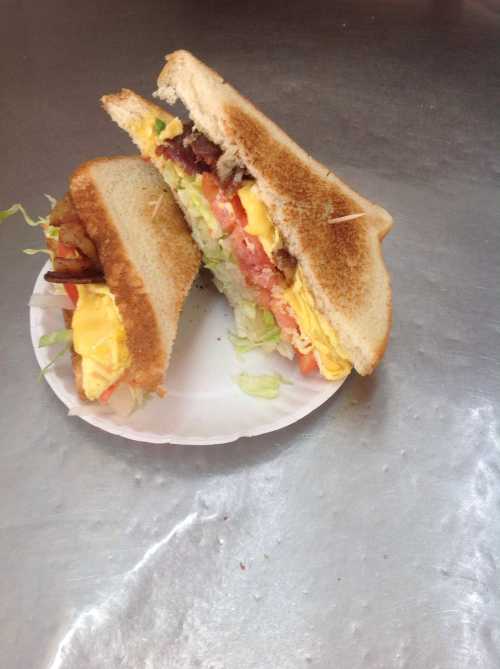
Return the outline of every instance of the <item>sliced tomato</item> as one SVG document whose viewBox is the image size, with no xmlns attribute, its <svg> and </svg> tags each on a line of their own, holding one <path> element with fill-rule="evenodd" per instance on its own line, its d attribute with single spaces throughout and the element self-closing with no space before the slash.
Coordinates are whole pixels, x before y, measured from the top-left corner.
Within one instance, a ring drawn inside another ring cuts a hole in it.
<svg viewBox="0 0 500 669">
<path fill-rule="evenodd" d="M 233 250 L 239 262 L 241 269 L 245 272 L 253 270 L 261 270 L 265 268 L 274 269 L 274 266 L 269 259 L 261 243 L 257 237 L 246 232 L 242 227 L 238 226 L 233 231 L 230 236 Z"/>
<path fill-rule="evenodd" d="M 282 278 L 276 267 L 267 255 L 258 237 L 246 232 L 247 218 L 245 210 L 238 195 L 228 197 L 224 192 L 217 177 L 211 173 L 207 172 L 202 175 L 202 186 L 203 192 L 222 228 L 229 236 L 233 253 L 244 276 L 247 284 L 258 290 L 259 302 L 263 307 L 272 309 L 272 289 L 281 282 Z M 283 327 L 296 327 L 295 320 L 283 312 L 282 317 Z"/>
<path fill-rule="evenodd" d="M 57 244 L 56 256 L 62 258 L 72 258 L 77 257 L 78 253 L 77 252 L 76 247 L 69 245 L 63 243 L 59 241 Z"/>
<path fill-rule="evenodd" d="M 282 282 L 279 274 L 275 271 L 273 267 L 265 266 L 266 267 L 255 266 L 247 269 L 249 277 L 253 285 L 258 286 L 265 289 L 271 293 L 274 286 L 278 285 Z"/>
<path fill-rule="evenodd" d="M 258 298 L 258 304 L 264 308 L 270 310 L 271 308 L 272 297 L 272 293 L 268 290 L 264 288 L 257 288 Z"/>
<path fill-rule="evenodd" d="M 236 193 L 231 199 L 231 200 L 237 221 L 242 227 L 246 226 L 248 221 L 245 209 L 244 208 L 238 195 Z"/>
<path fill-rule="evenodd" d="M 296 350 L 296 354 L 298 358 L 299 367 L 303 375 L 308 375 L 319 369 L 315 358 L 313 352 L 307 354 L 303 354 Z"/>
<path fill-rule="evenodd" d="M 213 212 L 225 233 L 231 233 L 237 224 L 237 219 L 232 201 L 224 193 L 220 187 L 218 179 L 212 173 L 204 172 L 202 179 L 202 189 L 204 194 L 208 201 Z"/>
<path fill-rule="evenodd" d="M 102 404 L 107 404 L 112 394 L 119 384 L 119 382 L 116 382 L 110 386 L 101 394 L 99 398 L 99 402 Z"/>
<path fill-rule="evenodd" d="M 297 321 L 290 313 L 287 305 L 282 302 L 275 300 L 271 300 L 270 308 L 276 320 L 282 329 L 291 330 L 297 330 Z"/>
<path fill-rule="evenodd" d="M 210 203 L 216 197 L 220 189 L 220 185 L 218 179 L 213 174 L 209 172 L 205 172 L 202 176 L 202 190 L 206 198 Z"/>
<path fill-rule="evenodd" d="M 63 285 L 68 297 L 72 300 L 72 301 L 76 306 L 76 304 L 78 300 L 78 292 L 77 288 L 75 284 L 67 283 L 65 284 L 63 284 Z"/>
</svg>

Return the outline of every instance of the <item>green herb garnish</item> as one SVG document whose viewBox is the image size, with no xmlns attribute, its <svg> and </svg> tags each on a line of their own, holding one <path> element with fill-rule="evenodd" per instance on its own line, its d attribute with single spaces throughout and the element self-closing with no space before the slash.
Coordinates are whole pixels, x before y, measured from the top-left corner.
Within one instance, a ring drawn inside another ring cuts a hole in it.
<svg viewBox="0 0 500 669">
<path fill-rule="evenodd" d="M 160 134 L 166 127 L 166 123 L 160 119 L 156 117 L 154 124 L 154 131 L 156 135 L 160 135 Z"/>
</svg>

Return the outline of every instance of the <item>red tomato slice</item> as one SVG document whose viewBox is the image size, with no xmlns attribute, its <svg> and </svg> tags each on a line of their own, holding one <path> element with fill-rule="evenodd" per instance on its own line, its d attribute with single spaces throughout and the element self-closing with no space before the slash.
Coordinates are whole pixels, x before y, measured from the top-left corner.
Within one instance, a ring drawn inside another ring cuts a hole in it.
<svg viewBox="0 0 500 669">
<path fill-rule="evenodd" d="M 263 307 L 272 309 L 272 288 L 283 281 L 274 264 L 269 259 L 258 237 L 246 232 L 247 218 L 245 210 L 238 195 L 234 195 L 230 198 L 225 194 L 216 176 L 211 173 L 207 172 L 202 175 L 202 191 L 209 202 L 212 210 L 224 231 L 228 233 L 234 255 L 245 277 L 247 284 L 258 289 L 259 297 L 259 302 Z M 277 319 L 281 316 L 281 327 L 296 328 L 296 321 L 287 313 L 278 309 L 279 315 Z"/>
<path fill-rule="evenodd" d="M 232 203 L 236 218 L 239 224 L 244 228 L 247 224 L 247 217 L 246 212 L 244 208 L 238 195 L 236 193 L 231 199 L 231 203 Z"/>
<path fill-rule="evenodd" d="M 78 299 L 78 291 L 75 284 L 65 283 L 67 284 L 63 284 L 63 285 L 68 297 L 72 300 L 72 301 L 76 306 Z"/>
<path fill-rule="evenodd" d="M 218 193 L 220 189 L 220 186 L 217 178 L 213 174 L 209 172 L 205 172 L 202 176 L 202 190 L 207 200 L 211 203 Z"/>
<path fill-rule="evenodd" d="M 107 404 L 112 394 L 117 387 L 119 383 L 119 381 L 117 381 L 106 389 L 101 395 L 99 398 L 99 402 L 102 404 Z"/>
<path fill-rule="evenodd" d="M 270 303 L 270 308 L 276 320 L 282 329 L 293 330 L 297 330 L 297 323 L 294 317 L 290 314 L 286 304 L 275 300 Z"/>
<path fill-rule="evenodd" d="M 237 221 L 233 205 L 231 201 L 224 193 L 221 189 L 217 178 L 209 172 L 204 172 L 202 179 L 202 189 L 204 194 L 208 201 L 213 212 L 225 233 L 231 233 L 237 223 Z"/>
<path fill-rule="evenodd" d="M 308 375 L 319 369 L 315 358 L 313 352 L 306 354 L 302 354 L 298 351 L 295 352 L 297 356 L 300 370 L 304 375 Z"/>
<path fill-rule="evenodd" d="M 258 286 L 266 290 L 271 294 L 273 287 L 280 284 L 281 279 L 273 267 L 265 266 L 267 267 L 255 266 L 248 269 L 249 277 L 253 285 Z"/>
<path fill-rule="evenodd" d="M 57 249 L 56 256 L 63 258 L 73 258 L 77 256 L 76 247 L 65 244 L 59 241 L 57 244 Z"/>
<path fill-rule="evenodd" d="M 257 269 L 261 270 L 265 268 L 274 268 L 263 248 L 261 243 L 257 237 L 248 233 L 241 227 L 236 227 L 230 236 L 234 252 L 238 260 L 243 271 L 248 271 Z"/>
<path fill-rule="evenodd" d="M 272 295 L 270 291 L 263 288 L 258 289 L 258 301 L 259 305 L 265 308 L 270 310 L 271 308 Z"/>
</svg>

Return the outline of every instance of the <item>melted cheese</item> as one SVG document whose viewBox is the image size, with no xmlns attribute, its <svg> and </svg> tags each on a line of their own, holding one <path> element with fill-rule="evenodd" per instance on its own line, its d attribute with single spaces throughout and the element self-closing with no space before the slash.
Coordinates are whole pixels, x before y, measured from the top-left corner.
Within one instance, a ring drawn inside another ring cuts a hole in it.
<svg viewBox="0 0 500 669">
<path fill-rule="evenodd" d="M 238 190 L 238 195 L 247 215 L 247 224 L 245 227 L 245 231 L 258 237 L 268 257 L 273 261 L 272 254 L 280 245 L 280 236 L 279 232 L 270 219 L 266 206 L 262 201 L 256 191 L 256 186 L 255 182 L 251 181 Z"/>
<path fill-rule="evenodd" d="M 138 144 L 143 155 L 153 157 L 157 146 L 165 140 L 174 138 L 183 132 L 183 125 L 179 118 L 165 118 L 155 114 L 147 114 L 134 124 L 132 130 L 135 140 Z M 155 121 L 158 119 L 166 123 L 166 127 L 158 134 L 155 128 Z"/>
<path fill-rule="evenodd" d="M 78 301 L 72 318 L 73 345 L 76 352 L 81 356 L 82 370 L 82 382 L 84 393 L 89 400 L 97 400 L 105 390 L 119 379 L 130 364 L 130 355 L 127 347 L 125 330 L 114 297 L 107 286 L 102 284 L 82 284 L 77 286 L 78 290 Z"/>
<path fill-rule="evenodd" d="M 330 380 L 342 378 L 350 373 L 352 367 L 345 352 L 341 346 L 334 330 L 323 315 L 317 310 L 312 294 L 308 288 L 301 268 L 299 267 L 296 271 L 293 283 L 284 293 L 285 299 L 290 306 L 298 323 L 302 340 L 305 338 L 311 342 L 319 368 L 323 376 Z M 309 352 L 305 341 L 303 353 Z"/>
</svg>

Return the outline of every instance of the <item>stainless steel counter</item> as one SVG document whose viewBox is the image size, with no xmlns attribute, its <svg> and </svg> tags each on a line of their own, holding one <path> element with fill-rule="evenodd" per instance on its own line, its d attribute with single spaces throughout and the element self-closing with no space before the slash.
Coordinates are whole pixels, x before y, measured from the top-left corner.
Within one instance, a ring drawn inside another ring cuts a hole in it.
<svg viewBox="0 0 500 669">
<path fill-rule="evenodd" d="M 45 213 L 44 193 L 63 194 L 70 171 L 83 160 L 100 155 L 131 152 L 131 144 L 98 107 L 99 95 L 126 86 L 149 95 L 165 52 L 188 47 L 219 70 L 310 151 L 355 188 L 389 209 L 397 223 L 383 246 L 394 288 L 394 326 L 386 358 L 373 378 L 352 377 L 329 403 L 295 426 L 268 436 L 219 447 L 162 447 L 125 442 L 71 418 L 45 383 L 36 383 L 37 369 L 29 338 L 27 301 L 41 262 L 20 254 L 22 247 L 37 245 L 39 234 L 16 220 L 0 227 L 0 378 L 0 666 L 15 669 L 104 667 L 249 669 L 330 668 L 489 669 L 500 667 L 500 589 L 499 278 L 500 13 L 496 1 L 456 2 L 227 2 L 30 2 L 7 0 L 2 5 L 1 40 L 0 206 L 21 200 L 33 213 Z"/>
</svg>

